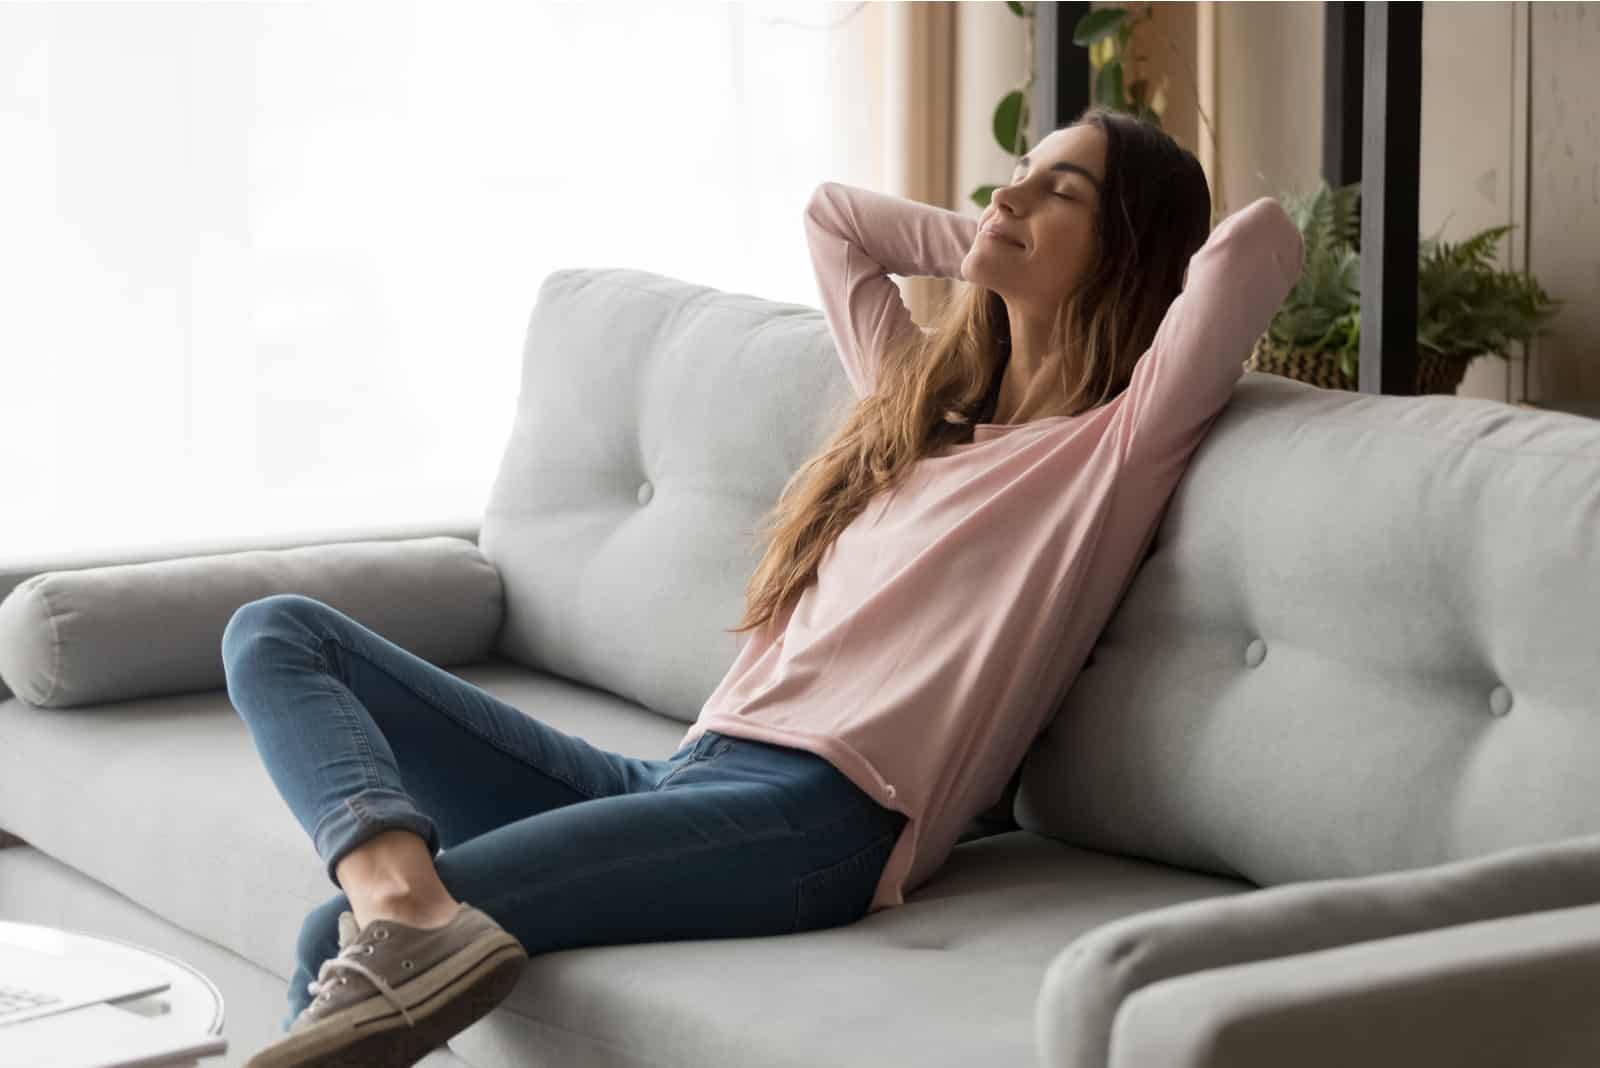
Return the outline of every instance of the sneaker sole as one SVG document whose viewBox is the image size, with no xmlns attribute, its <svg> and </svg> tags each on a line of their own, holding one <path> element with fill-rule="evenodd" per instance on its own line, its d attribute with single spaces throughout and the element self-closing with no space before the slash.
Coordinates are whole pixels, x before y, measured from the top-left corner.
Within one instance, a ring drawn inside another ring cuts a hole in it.
<svg viewBox="0 0 1600 1068">
<path fill-rule="evenodd" d="M 409 1025 L 393 1003 L 379 994 L 322 1021 L 306 1031 L 285 1036 L 246 1062 L 245 1068 L 407 1068 L 487 1013 L 510 995 L 529 959 L 520 943 L 506 932 L 498 931 L 483 936 L 396 990 L 417 1023 Z"/>
</svg>

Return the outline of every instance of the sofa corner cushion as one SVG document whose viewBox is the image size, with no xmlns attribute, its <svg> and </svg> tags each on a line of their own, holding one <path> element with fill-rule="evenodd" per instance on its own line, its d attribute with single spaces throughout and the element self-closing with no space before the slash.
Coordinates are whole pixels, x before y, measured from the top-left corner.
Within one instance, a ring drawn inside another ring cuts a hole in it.
<svg viewBox="0 0 1600 1068">
<path fill-rule="evenodd" d="M 1275 886 L 1221 899 L 1182 903 L 1127 916 L 1088 931 L 1061 951 L 1048 969 L 1036 1006 L 1036 1036 L 1045 1062 L 1058 1068 L 1106 1064 L 1114 1019 L 1124 1003 L 1143 988 L 1180 975 L 1541 910 L 1570 907 L 1600 901 L 1600 834 L 1514 848 L 1423 868 Z"/>
<path fill-rule="evenodd" d="M 37 707 L 58 708 L 212 689 L 226 684 L 220 637 L 234 612 L 246 603 L 279 593 L 296 593 L 324 601 L 441 666 L 481 659 L 490 649 L 502 618 L 503 592 L 498 572 L 473 542 L 449 536 L 325 544 L 46 572 L 23 581 L 0 604 L 0 678 L 19 699 Z"/>
<path fill-rule="evenodd" d="M 1291 1063 L 1302 1068 L 1447 1068 L 1485 1068 L 1506 1064 L 1572 1065 L 1600 1063 L 1600 1015 L 1592 1011 L 1593 992 L 1600 983 L 1600 903 L 1515 915 L 1194 973 L 1151 984 L 1128 997 L 1114 1019 L 1109 1068 L 1159 1064 L 1176 1068 L 1263 1068 Z"/>
</svg>

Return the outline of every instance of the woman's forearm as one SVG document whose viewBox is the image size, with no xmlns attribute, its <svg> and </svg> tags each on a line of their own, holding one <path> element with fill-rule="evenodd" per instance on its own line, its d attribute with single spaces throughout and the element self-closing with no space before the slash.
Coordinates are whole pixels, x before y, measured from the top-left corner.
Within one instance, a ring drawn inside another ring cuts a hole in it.
<svg viewBox="0 0 1600 1068">
<path fill-rule="evenodd" d="M 961 265 L 977 236 L 978 222 L 957 212 L 910 199 L 836 182 L 824 182 L 814 191 L 806 215 L 815 226 L 814 236 L 849 244 L 857 255 L 864 256 L 887 272 L 904 276 L 961 277 Z M 813 254 L 819 251 L 814 239 Z"/>
</svg>

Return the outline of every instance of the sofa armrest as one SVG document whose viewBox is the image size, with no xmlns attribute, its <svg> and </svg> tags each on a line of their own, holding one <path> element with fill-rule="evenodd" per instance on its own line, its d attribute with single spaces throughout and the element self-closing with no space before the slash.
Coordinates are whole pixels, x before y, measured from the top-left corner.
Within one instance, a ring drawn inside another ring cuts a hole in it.
<svg viewBox="0 0 1600 1068">
<path fill-rule="evenodd" d="M 297 593 L 323 601 L 438 666 L 479 661 L 489 653 L 503 620 L 503 590 L 498 571 L 473 542 L 443 535 L 405 540 L 338 543 L 46 572 L 22 581 L 0 604 L 0 677 L 18 698 L 35 706 L 57 708 L 220 688 L 226 685 L 220 638 L 233 613 L 245 603 L 278 593 Z"/>
<path fill-rule="evenodd" d="M 1035 1034 L 1040 1063 L 1055 1068 L 1104 1068 L 1110 1055 L 1113 1020 L 1124 1002 L 1143 987 L 1189 973 L 1303 954 L 1345 945 L 1522 914 L 1600 903 L 1600 834 L 1508 849 L 1479 857 L 1375 875 L 1295 883 L 1233 895 L 1186 902 L 1120 918 L 1085 933 L 1064 949 L 1048 967 L 1035 1008 Z"/>
<path fill-rule="evenodd" d="M 1600 1064 L 1600 1018 L 1595 999 L 1600 987 L 1600 904 L 1483 921 L 1196 973 L 1150 984 L 1127 999 L 1114 1019 L 1110 1068 L 1280 1068 L 1350 1068 L 1503 1068 L 1508 1065 L 1572 1068 Z"/>
</svg>

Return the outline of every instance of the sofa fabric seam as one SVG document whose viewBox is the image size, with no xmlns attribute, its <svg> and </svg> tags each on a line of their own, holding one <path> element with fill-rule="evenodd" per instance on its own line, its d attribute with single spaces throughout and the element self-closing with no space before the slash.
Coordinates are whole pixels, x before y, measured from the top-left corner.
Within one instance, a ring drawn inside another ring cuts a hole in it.
<svg viewBox="0 0 1600 1068">
<path fill-rule="evenodd" d="M 675 1063 L 654 1060 L 648 1056 L 619 1045 L 591 1032 L 580 1031 L 559 1025 L 539 1017 L 506 1007 L 497 1010 L 539 1027 L 569 1035 L 593 1042 L 610 1050 L 618 1051 L 629 1057 L 659 1068 L 679 1068 Z M 446 1042 L 446 1047 L 458 1057 L 462 1055 Z"/>
<path fill-rule="evenodd" d="M 61 681 L 61 642 L 54 611 L 45 588 L 49 576 L 42 576 L 35 588 L 38 595 L 45 605 L 46 617 L 50 627 L 52 643 L 51 687 L 40 700 L 41 707 L 48 707 L 49 703 L 59 692 Z"/>
<path fill-rule="evenodd" d="M 1302 426 L 1312 422 L 1357 428 L 1363 432 L 1376 432 L 1395 435 L 1418 441 L 1470 451 L 1481 451 L 1517 457 L 1532 457 L 1569 461 L 1592 461 L 1596 458 L 1591 454 L 1580 452 L 1544 452 L 1521 448 L 1501 448 L 1487 444 L 1476 438 L 1462 438 L 1415 432 L 1395 425 L 1323 413 L 1310 418 L 1297 416 L 1282 406 L 1266 406 L 1235 398 L 1225 407 L 1242 409 L 1279 419 L 1290 420 Z M 1567 414 L 1555 412 L 1523 414 Z"/>
</svg>

